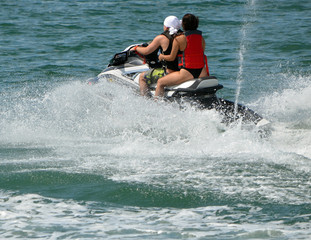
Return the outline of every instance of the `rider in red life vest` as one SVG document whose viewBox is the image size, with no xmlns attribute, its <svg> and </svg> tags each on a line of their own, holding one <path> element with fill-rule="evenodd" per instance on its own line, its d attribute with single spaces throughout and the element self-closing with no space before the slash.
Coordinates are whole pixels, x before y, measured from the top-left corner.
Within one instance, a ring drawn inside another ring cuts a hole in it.
<svg viewBox="0 0 311 240">
<path fill-rule="evenodd" d="M 197 30 L 190 30 L 185 32 L 187 43 L 186 49 L 180 54 L 178 55 L 179 67 L 187 70 L 195 77 L 193 78 L 198 78 L 201 73 L 200 69 L 202 69 L 205 65 L 206 67 L 207 75 L 209 75 L 208 69 L 207 60 L 206 56 L 204 54 L 204 50 L 202 44 L 201 44 L 203 40 L 202 33 L 201 31 Z"/>
<path fill-rule="evenodd" d="M 177 36 L 174 40 L 172 50 L 170 55 L 159 54 L 159 60 L 163 60 L 170 61 L 178 55 L 180 71 L 174 72 L 167 75 L 159 79 L 157 83 L 157 89 L 156 87 L 155 97 L 162 96 L 164 95 L 164 87 L 169 86 L 180 84 L 187 81 L 195 78 L 208 76 L 210 74 L 208 72 L 207 61 L 204 55 L 205 43 L 204 39 L 202 35 L 201 31 L 197 30 L 198 25 L 199 21 L 197 17 L 191 14 L 187 14 L 183 16 L 182 25 L 185 31 L 184 35 Z"/>
</svg>

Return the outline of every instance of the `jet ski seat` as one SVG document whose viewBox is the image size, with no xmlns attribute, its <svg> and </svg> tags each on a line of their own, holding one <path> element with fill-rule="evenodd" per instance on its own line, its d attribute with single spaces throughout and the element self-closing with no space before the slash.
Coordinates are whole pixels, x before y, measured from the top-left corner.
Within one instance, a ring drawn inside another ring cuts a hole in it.
<svg viewBox="0 0 311 240">
<path fill-rule="evenodd" d="M 206 92 L 207 88 L 211 90 L 211 92 L 215 92 L 223 87 L 222 85 L 218 83 L 218 79 L 214 76 L 206 76 L 208 77 L 204 77 L 191 80 L 185 82 L 179 85 L 170 86 L 165 88 L 165 91 L 190 92 Z M 154 84 L 150 87 L 154 90 L 156 88 L 156 84 Z"/>
</svg>

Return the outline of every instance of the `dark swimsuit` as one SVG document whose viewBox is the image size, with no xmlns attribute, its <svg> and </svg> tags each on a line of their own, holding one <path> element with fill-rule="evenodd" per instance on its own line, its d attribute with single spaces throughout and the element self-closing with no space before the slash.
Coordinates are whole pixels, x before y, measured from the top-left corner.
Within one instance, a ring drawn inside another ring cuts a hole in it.
<svg viewBox="0 0 311 240">
<path fill-rule="evenodd" d="M 199 77 L 201 73 L 203 68 L 195 69 L 183 68 L 186 70 L 195 78 L 198 78 Z"/>
</svg>

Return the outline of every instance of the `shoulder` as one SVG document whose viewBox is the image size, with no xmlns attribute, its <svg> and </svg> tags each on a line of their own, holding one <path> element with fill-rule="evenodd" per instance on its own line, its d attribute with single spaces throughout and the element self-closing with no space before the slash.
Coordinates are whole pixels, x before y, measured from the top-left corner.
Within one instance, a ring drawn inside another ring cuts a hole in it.
<svg viewBox="0 0 311 240">
<path fill-rule="evenodd" d="M 158 40 L 167 39 L 166 36 L 165 36 L 162 34 L 158 35 L 154 38 L 154 40 Z"/>
<path fill-rule="evenodd" d="M 181 42 L 186 40 L 186 36 L 182 34 L 183 35 L 180 35 L 176 36 L 174 40 L 178 41 L 176 42 Z"/>
<path fill-rule="evenodd" d="M 161 39 L 166 38 L 162 33 L 160 34 L 153 39 Z"/>
<path fill-rule="evenodd" d="M 154 38 L 152 42 L 159 45 L 161 44 L 161 42 L 165 41 L 167 38 L 163 35 L 159 34 L 161 35 L 158 35 Z"/>
<path fill-rule="evenodd" d="M 169 43 L 169 39 L 165 36 L 161 34 L 159 35 L 156 37 L 155 37 L 154 41 L 158 42 L 160 45 L 167 44 Z"/>
<path fill-rule="evenodd" d="M 179 40 L 180 39 L 186 39 L 186 36 L 183 34 L 179 35 L 174 38 Z"/>
<path fill-rule="evenodd" d="M 164 40 L 165 38 L 166 40 L 166 37 L 162 35 L 161 37 L 161 35 L 157 35 L 152 41 L 149 45 L 149 46 L 152 45 L 157 47 L 161 45 L 161 44 Z"/>
</svg>

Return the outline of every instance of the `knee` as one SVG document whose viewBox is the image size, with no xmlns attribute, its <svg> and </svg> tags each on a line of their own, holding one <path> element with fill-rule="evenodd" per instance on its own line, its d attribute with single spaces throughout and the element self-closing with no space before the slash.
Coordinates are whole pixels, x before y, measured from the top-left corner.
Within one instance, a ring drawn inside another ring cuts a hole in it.
<svg viewBox="0 0 311 240">
<path fill-rule="evenodd" d="M 157 86 L 160 87 L 165 87 L 165 84 L 163 79 L 161 77 L 157 82 Z"/>
</svg>

